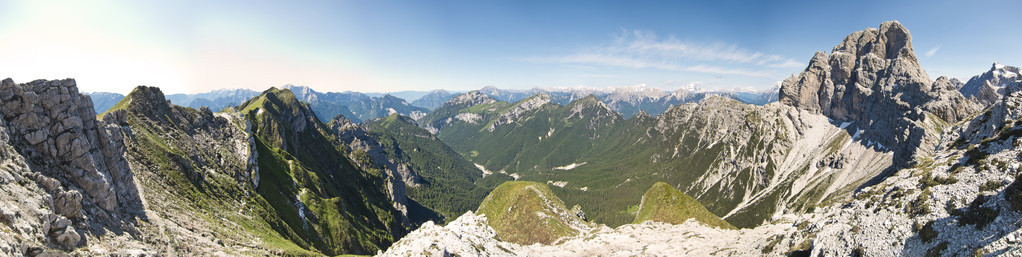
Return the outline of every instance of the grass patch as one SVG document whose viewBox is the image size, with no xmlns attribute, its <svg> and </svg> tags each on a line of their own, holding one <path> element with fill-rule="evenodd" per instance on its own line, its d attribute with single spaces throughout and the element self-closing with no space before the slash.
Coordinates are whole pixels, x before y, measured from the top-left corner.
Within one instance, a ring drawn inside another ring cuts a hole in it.
<svg viewBox="0 0 1022 257">
<path fill-rule="evenodd" d="M 969 224 L 976 225 L 976 229 L 981 230 L 988 224 L 994 220 L 999 214 L 996 210 L 990 207 L 983 207 L 982 205 L 986 198 L 984 195 L 980 195 L 972 201 L 968 207 L 961 209 L 956 209 L 951 212 L 952 215 L 959 216 L 959 226 L 963 226 Z"/>
<path fill-rule="evenodd" d="M 925 256 L 928 257 L 937 257 L 941 256 L 942 252 L 948 248 L 949 243 L 947 242 L 942 242 L 936 246 L 935 247 L 928 250 Z"/>
<path fill-rule="evenodd" d="M 761 253 L 766 254 L 767 254 L 773 251 L 777 244 L 778 244 L 782 241 L 783 237 L 780 235 L 774 235 L 767 240 L 769 241 L 767 244 L 761 251 Z"/>
<path fill-rule="evenodd" d="M 684 222 L 689 219 L 693 219 L 706 225 L 719 228 L 737 229 L 727 222 L 710 212 L 697 201 L 665 183 L 661 182 L 657 182 L 644 194 L 637 214 L 634 223 L 638 223 L 649 220 L 674 224 L 679 224 Z"/>
<path fill-rule="evenodd" d="M 938 232 L 933 228 L 934 224 L 934 221 L 928 221 L 922 228 L 919 232 L 920 237 L 923 243 L 927 243 L 938 236 Z"/>
<path fill-rule="evenodd" d="M 931 192 L 927 189 L 924 189 L 917 197 L 906 206 L 906 213 L 909 213 L 915 216 L 919 216 L 928 214 L 931 212 L 930 207 L 928 201 L 929 201 Z"/>
<path fill-rule="evenodd" d="M 995 191 L 1000 188 L 1003 184 L 1003 182 L 999 180 L 991 180 L 986 182 L 978 188 L 982 192 L 992 191 Z"/>
<path fill-rule="evenodd" d="M 496 231 L 499 238 L 507 241 L 525 245 L 537 243 L 550 244 L 563 237 L 575 236 L 578 232 L 569 227 L 569 223 L 582 221 L 573 215 L 560 215 L 570 213 L 563 203 L 545 184 L 528 181 L 508 181 L 495 188 L 481 203 L 477 212 L 484 215 L 487 219 L 489 225 Z"/>
</svg>

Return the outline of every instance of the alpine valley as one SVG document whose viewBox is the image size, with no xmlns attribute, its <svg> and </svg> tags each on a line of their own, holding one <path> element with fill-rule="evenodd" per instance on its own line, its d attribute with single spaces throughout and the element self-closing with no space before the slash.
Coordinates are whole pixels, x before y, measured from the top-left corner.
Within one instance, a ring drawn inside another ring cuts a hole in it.
<svg viewBox="0 0 1022 257">
<path fill-rule="evenodd" d="M 653 87 L 499 89 L 493 86 L 467 92 L 413 91 L 392 94 L 315 91 L 309 87 L 285 85 L 260 92 L 242 89 L 167 95 L 158 87 L 139 86 L 126 95 L 101 92 L 82 94 L 75 80 L 1 81 L 0 95 L 0 256 L 320 256 L 324 255 L 439 256 L 955 256 L 1022 255 L 1022 111 L 1022 75 L 1020 68 L 999 64 L 965 82 L 945 77 L 930 78 L 918 61 L 909 30 L 895 20 L 850 34 L 829 52 L 816 52 L 803 70 L 768 90 L 707 90 L 688 88 L 669 91 Z"/>
</svg>

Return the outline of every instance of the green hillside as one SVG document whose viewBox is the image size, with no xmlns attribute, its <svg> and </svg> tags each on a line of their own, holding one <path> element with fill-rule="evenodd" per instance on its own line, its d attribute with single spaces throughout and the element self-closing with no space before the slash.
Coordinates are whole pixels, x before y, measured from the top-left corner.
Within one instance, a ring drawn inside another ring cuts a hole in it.
<svg viewBox="0 0 1022 257">
<path fill-rule="evenodd" d="M 420 186 L 408 187 L 407 192 L 408 197 L 425 207 L 441 213 L 448 222 L 455 219 L 466 212 L 477 208 L 485 196 L 501 182 L 511 180 L 506 174 L 494 174 L 484 177 L 479 169 L 426 130 L 417 126 L 411 118 L 397 114 L 393 114 L 384 118 L 376 119 L 364 124 L 371 136 L 381 143 L 390 158 L 409 164 L 424 181 Z"/>
<path fill-rule="evenodd" d="M 168 105 L 160 89 L 149 87 L 137 87 L 108 113 L 107 119 L 124 119 L 115 121 L 129 126 L 132 136 L 125 138 L 126 152 L 137 162 L 143 165 L 137 169 L 135 175 L 141 188 L 158 188 L 164 191 L 157 194 L 147 194 L 148 208 L 157 209 L 176 219 L 204 222 L 205 227 L 222 236 L 223 242 L 259 242 L 264 247 L 277 250 L 286 255 L 319 255 L 296 230 L 289 227 L 286 220 L 276 215 L 275 207 L 260 194 L 256 194 L 250 172 L 254 168 L 246 166 L 247 160 L 238 156 L 232 142 L 248 141 L 243 128 L 238 126 L 241 117 L 231 120 L 215 116 L 207 110 L 197 110 L 185 107 Z M 191 246 L 173 246 L 177 248 L 186 248 Z M 245 253 L 227 253 L 231 255 L 240 255 Z"/>
<path fill-rule="evenodd" d="M 588 229 L 588 224 L 577 216 L 569 212 L 562 201 L 544 184 L 535 182 L 517 181 L 510 181 L 502 184 L 496 188 L 487 196 L 479 207 L 477 213 L 485 216 L 489 225 L 496 231 L 499 238 L 503 240 L 520 244 L 552 244 L 564 237 L 570 237 L 578 234 L 581 230 Z"/>
<path fill-rule="evenodd" d="M 665 183 L 661 182 L 656 182 L 643 196 L 634 223 L 640 223 L 646 221 L 652 221 L 663 222 L 673 224 L 679 224 L 684 222 L 689 219 L 694 219 L 697 221 L 712 227 L 734 229 L 735 227 L 711 213 L 696 200 Z"/>
<path fill-rule="evenodd" d="M 294 231 L 299 236 L 291 241 L 305 243 L 322 253 L 332 255 L 347 253 L 368 254 L 385 248 L 407 231 L 399 222 L 400 214 L 391 206 L 383 187 L 384 177 L 377 171 L 364 171 L 357 168 L 345 155 L 343 147 L 335 144 L 335 138 L 316 117 L 307 104 L 300 103 L 290 91 L 271 88 L 258 97 L 252 99 L 238 107 L 252 124 L 259 156 L 258 162 L 261 180 L 257 190 L 269 203 L 286 224 L 281 229 Z"/>
</svg>

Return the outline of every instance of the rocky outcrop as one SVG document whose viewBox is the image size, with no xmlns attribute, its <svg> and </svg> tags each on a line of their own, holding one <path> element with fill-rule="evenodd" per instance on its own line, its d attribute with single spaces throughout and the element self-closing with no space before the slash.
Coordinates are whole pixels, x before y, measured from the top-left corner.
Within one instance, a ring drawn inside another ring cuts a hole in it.
<svg viewBox="0 0 1022 257">
<path fill-rule="evenodd" d="M 526 114 L 538 109 L 545 105 L 550 103 L 550 96 L 543 93 L 541 93 L 520 101 L 516 103 L 508 110 L 500 114 L 492 124 L 486 129 L 492 132 L 495 128 L 499 126 L 516 122 Z"/>
<path fill-rule="evenodd" d="M 831 55 L 818 51 L 810 61 L 808 67 L 800 74 L 784 80 L 779 93 L 779 102 L 816 113 L 821 113 L 835 120 L 854 122 L 854 128 L 863 129 L 863 136 L 887 146 L 895 147 L 896 163 L 908 163 L 927 132 L 917 123 L 926 119 L 925 112 L 929 112 L 949 122 L 956 122 L 977 110 L 976 106 L 964 100 L 947 79 L 939 79 L 935 85 L 920 66 L 912 48 L 912 38 L 908 30 L 896 21 L 885 22 L 877 29 L 871 28 L 853 33 L 831 51 Z"/>
<path fill-rule="evenodd" d="M 1017 81 L 1022 80 L 1022 71 L 1017 67 L 1003 65 L 995 62 L 992 66 L 990 70 L 982 74 L 972 77 L 965 85 L 961 87 L 961 93 L 966 97 L 974 99 L 984 106 L 987 106 L 997 101 L 1005 93 L 1004 90 L 1007 85 Z"/>
<path fill-rule="evenodd" d="M 490 104 L 497 103 L 498 101 L 478 91 L 472 91 L 454 97 L 433 111 L 426 115 L 421 120 L 423 127 L 435 135 L 441 130 L 459 121 L 472 122 L 477 122 L 481 117 L 477 115 L 457 116 L 463 108 L 484 104 Z"/>
<path fill-rule="evenodd" d="M 8 78 L 0 86 L 0 96 L 4 103 L 0 108 L 12 136 L 12 142 L 27 159 L 28 163 L 47 177 L 38 179 L 46 184 L 49 191 L 64 207 L 63 212 L 77 218 L 83 215 L 73 213 L 79 203 L 74 203 L 80 196 L 75 193 L 66 193 L 64 188 L 81 193 L 85 211 L 89 212 L 91 217 L 114 218 L 120 215 L 137 211 L 140 203 L 129 166 L 123 155 L 124 148 L 119 125 L 97 122 L 90 98 L 79 94 L 74 80 L 45 81 L 39 80 L 24 84 L 15 84 Z M 57 179 L 60 183 L 55 183 L 48 178 Z"/>
<path fill-rule="evenodd" d="M 132 170 L 124 156 L 125 150 L 120 125 L 97 121 L 90 97 L 79 94 L 75 81 L 71 79 L 54 81 L 38 80 L 23 84 L 17 84 L 6 78 L 0 85 L 0 111 L 3 130 L 2 144 L 13 146 L 2 151 L 7 169 L 5 173 L 14 179 L 0 179 L 9 182 L 20 182 L 25 191 L 4 186 L 11 196 L 28 197 L 34 193 L 46 203 L 38 206 L 20 204 L 7 206 L 13 215 L 12 224 L 26 224 L 21 221 L 30 215 L 41 218 L 34 228 L 18 230 L 23 233 L 38 231 L 45 235 L 45 245 L 69 251 L 79 246 L 85 233 L 94 233 L 108 229 L 120 232 L 124 221 L 133 224 L 132 218 L 143 213 Z M 29 181 L 37 185 L 38 191 L 24 184 Z M 30 245 L 31 240 L 23 238 L 15 241 Z M 20 249 L 24 255 L 36 250 Z M 18 199 L 18 201 L 34 201 L 27 199 Z"/>
<path fill-rule="evenodd" d="M 470 92 L 456 96 L 442 105 L 472 106 L 487 103 L 494 103 L 498 101 L 478 91 L 472 91 Z"/>
</svg>

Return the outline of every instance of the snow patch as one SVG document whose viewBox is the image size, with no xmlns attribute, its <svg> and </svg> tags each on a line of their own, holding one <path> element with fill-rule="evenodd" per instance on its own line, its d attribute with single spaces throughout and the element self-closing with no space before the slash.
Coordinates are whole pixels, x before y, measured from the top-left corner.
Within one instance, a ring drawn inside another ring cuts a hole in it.
<svg viewBox="0 0 1022 257">
<path fill-rule="evenodd" d="M 392 115 L 398 113 L 395 109 L 391 108 L 387 108 L 388 114 L 388 115 Z"/>
<path fill-rule="evenodd" d="M 553 170 L 571 170 L 578 167 L 586 164 L 588 162 L 585 162 L 581 163 L 574 163 L 567 165 L 553 168 L 555 169 Z"/>
<path fill-rule="evenodd" d="M 844 129 L 852 123 L 850 122 L 844 122 L 842 123 L 841 123 L 839 127 L 840 129 Z"/>
<path fill-rule="evenodd" d="M 473 163 L 477 168 L 478 169 L 483 173 L 483 177 L 485 177 L 492 174 L 492 172 L 487 170 L 485 167 L 479 164 Z"/>
<path fill-rule="evenodd" d="M 563 188 L 566 186 L 568 182 L 564 181 L 548 181 L 545 183 L 549 184 Z"/>
</svg>

